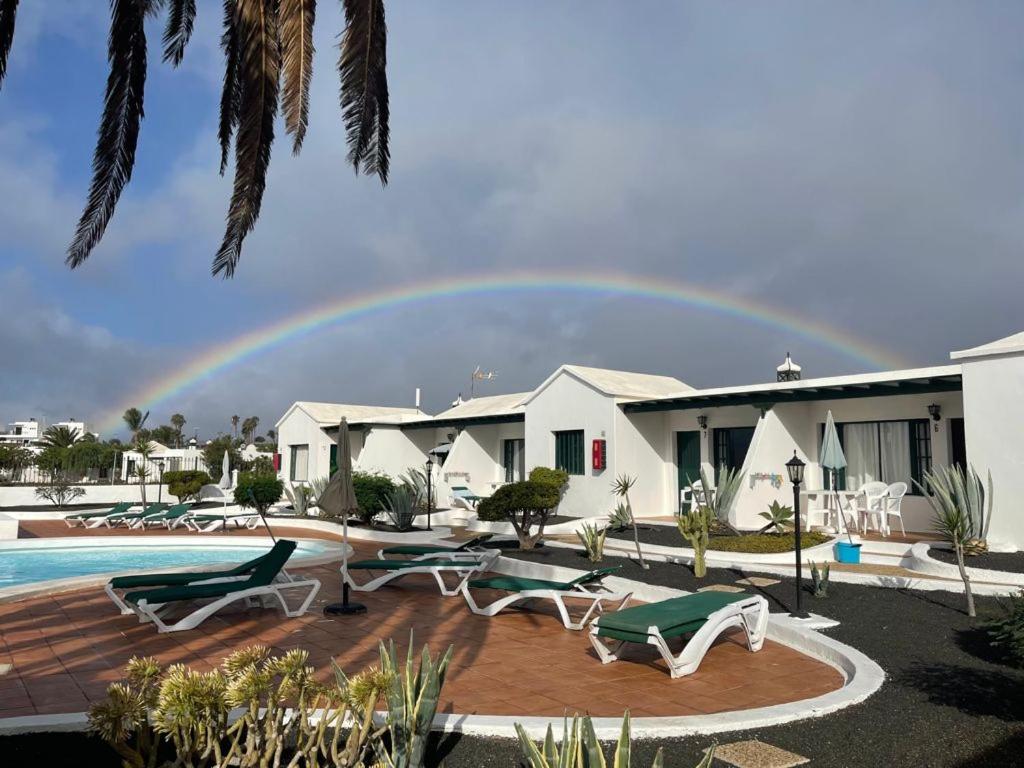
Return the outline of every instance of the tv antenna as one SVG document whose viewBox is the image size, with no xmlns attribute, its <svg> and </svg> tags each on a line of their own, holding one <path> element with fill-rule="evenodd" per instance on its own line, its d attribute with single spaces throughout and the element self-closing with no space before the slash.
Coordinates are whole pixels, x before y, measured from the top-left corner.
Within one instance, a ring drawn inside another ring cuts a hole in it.
<svg viewBox="0 0 1024 768">
<path fill-rule="evenodd" d="M 479 365 L 478 365 L 471 375 L 471 400 L 475 395 L 475 385 L 477 381 L 485 381 L 490 382 L 497 378 L 497 372 L 493 371 L 484 372 Z"/>
</svg>

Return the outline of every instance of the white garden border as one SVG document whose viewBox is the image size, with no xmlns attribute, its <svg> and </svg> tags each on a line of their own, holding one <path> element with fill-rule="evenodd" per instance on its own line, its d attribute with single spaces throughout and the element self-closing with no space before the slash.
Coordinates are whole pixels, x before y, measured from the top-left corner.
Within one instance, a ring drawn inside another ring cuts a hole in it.
<svg viewBox="0 0 1024 768">
<path fill-rule="evenodd" d="M 934 559 L 929 555 L 929 551 L 932 547 L 929 542 L 920 542 L 913 545 L 911 549 L 911 557 L 914 570 L 944 578 L 960 581 L 960 577 L 958 566 Z M 1024 574 L 967 566 L 966 570 L 972 581 L 972 588 L 975 581 L 989 582 L 996 584 L 1018 587 L 1024 587 Z"/>
</svg>

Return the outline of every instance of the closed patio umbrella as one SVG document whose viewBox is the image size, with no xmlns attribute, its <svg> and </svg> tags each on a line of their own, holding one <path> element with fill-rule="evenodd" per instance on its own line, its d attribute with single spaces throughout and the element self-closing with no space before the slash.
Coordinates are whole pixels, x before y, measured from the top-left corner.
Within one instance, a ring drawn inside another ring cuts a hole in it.
<svg viewBox="0 0 1024 768">
<path fill-rule="evenodd" d="M 840 528 L 844 525 L 842 510 L 839 504 L 838 498 L 835 494 L 836 488 L 836 471 L 846 468 L 847 462 L 839 438 L 831 410 L 827 414 L 820 461 L 821 466 L 829 471 L 830 480 L 829 489 L 836 505 Z"/>
<path fill-rule="evenodd" d="M 222 476 L 219 483 L 219 488 L 226 490 L 230 489 L 232 486 L 232 482 L 230 466 L 230 450 L 229 448 L 225 450 L 222 462 Z"/>
<path fill-rule="evenodd" d="M 347 521 L 349 514 L 357 512 L 357 506 L 352 475 L 352 460 L 347 419 L 343 418 L 339 425 L 337 440 L 337 468 L 317 502 L 321 510 L 341 516 L 343 524 L 343 542 L 345 549 L 342 564 L 343 579 L 342 584 L 343 599 L 341 603 L 330 604 L 324 608 L 324 613 L 332 615 L 346 615 L 366 612 L 366 608 L 363 604 L 349 602 L 349 586 L 347 581 L 348 535 Z"/>
</svg>

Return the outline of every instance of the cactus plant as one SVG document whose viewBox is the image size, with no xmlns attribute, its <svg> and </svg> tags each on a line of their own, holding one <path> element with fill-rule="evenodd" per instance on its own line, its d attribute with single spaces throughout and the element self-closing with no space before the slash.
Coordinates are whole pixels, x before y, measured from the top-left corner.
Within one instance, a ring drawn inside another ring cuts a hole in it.
<svg viewBox="0 0 1024 768">
<path fill-rule="evenodd" d="M 576 532 L 577 535 L 583 545 L 588 558 L 591 562 L 598 563 L 603 559 L 603 552 L 605 541 L 607 534 L 607 527 L 598 528 L 597 524 L 589 523 L 583 523 Z"/>
<path fill-rule="evenodd" d="M 812 560 L 810 564 L 814 597 L 819 598 L 827 598 L 828 592 L 830 573 L 830 564 L 826 562 L 822 564 L 821 568 Z"/>
<path fill-rule="evenodd" d="M 679 513 L 676 517 L 677 526 L 681 534 L 689 543 L 694 552 L 694 559 L 693 570 L 695 577 L 702 578 L 707 574 L 706 561 L 706 553 L 709 541 L 709 528 L 716 519 L 713 508 L 708 506 L 697 506 L 687 511 Z"/>
<path fill-rule="evenodd" d="M 422 768 L 426 749 L 446 672 L 453 653 L 451 645 L 437 662 L 431 657 L 428 647 L 423 647 L 418 670 L 414 669 L 413 638 L 410 632 L 409 647 L 404 672 L 400 669 L 394 642 L 390 640 L 388 645 L 380 644 L 381 669 L 389 681 L 384 693 L 388 705 L 387 726 L 390 733 L 390 743 L 386 749 L 379 741 L 375 746 L 380 764 L 389 768 Z"/>
</svg>

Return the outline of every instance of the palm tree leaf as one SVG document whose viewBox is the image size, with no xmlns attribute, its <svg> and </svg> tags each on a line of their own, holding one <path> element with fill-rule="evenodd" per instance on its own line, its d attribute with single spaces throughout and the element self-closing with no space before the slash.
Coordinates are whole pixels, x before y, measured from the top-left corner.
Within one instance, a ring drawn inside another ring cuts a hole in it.
<svg viewBox="0 0 1024 768">
<path fill-rule="evenodd" d="M 280 64 L 276 9 L 276 0 L 236 0 L 234 23 L 239 55 L 239 118 L 235 149 L 235 171 L 234 188 L 223 242 L 213 262 L 212 273 L 232 277 L 239 259 L 244 238 L 253 228 L 259 215 L 273 141 L 274 119 L 277 111 Z"/>
<path fill-rule="evenodd" d="M 196 12 L 196 0 L 170 0 L 170 8 L 167 23 L 163 37 L 164 51 L 163 60 L 171 62 L 176 68 L 180 64 L 183 58 L 185 49 L 190 39 L 193 29 Z"/>
<path fill-rule="evenodd" d="M 218 135 L 221 151 L 220 175 L 223 175 L 227 166 L 233 132 L 238 123 L 240 96 L 238 80 L 238 47 L 234 21 L 236 10 L 236 0 L 224 0 L 224 30 L 221 40 L 221 46 L 226 58 L 223 87 L 220 105 L 220 114 Z"/>
<path fill-rule="evenodd" d="M 19 0 L 0 0 L 0 88 L 2 86 L 6 71 L 8 55 L 13 43 L 16 13 Z"/>
<path fill-rule="evenodd" d="M 293 152 L 297 154 L 301 149 L 308 123 L 309 90 L 311 78 L 314 48 L 313 39 L 313 27 L 315 18 L 316 0 L 280 0 L 279 10 L 283 84 L 282 107 L 286 131 L 293 136 Z"/>
<path fill-rule="evenodd" d="M 110 65 L 104 105 L 93 162 L 93 177 L 87 202 L 65 262 L 74 269 L 85 261 L 102 237 L 124 187 L 131 178 L 140 125 L 144 114 L 143 104 L 146 75 L 146 46 L 144 18 L 150 5 L 142 0 L 113 0 L 111 29 L 108 44 L 108 58 Z"/>
<path fill-rule="evenodd" d="M 389 113 L 386 68 L 386 27 L 383 0 L 344 0 L 346 23 L 338 66 L 341 79 L 341 104 L 349 149 L 349 159 L 357 173 L 376 174 L 386 185 L 389 171 Z"/>
</svg>

